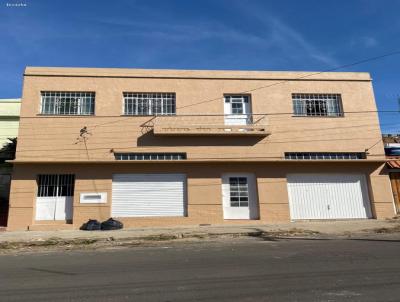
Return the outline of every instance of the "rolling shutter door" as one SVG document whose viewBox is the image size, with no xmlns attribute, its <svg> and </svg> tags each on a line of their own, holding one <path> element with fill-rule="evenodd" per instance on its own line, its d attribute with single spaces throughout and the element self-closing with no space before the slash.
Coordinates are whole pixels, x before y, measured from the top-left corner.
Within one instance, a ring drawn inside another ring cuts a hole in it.
<svg viewBox="0 0 400 302">
<path fill-rule="evenodd" d="M 366 180 L 364 175 L 344 174 L 289 174 L 287 177 L 291 219 L 344 219 L 367 218 L 371 218 L 371 210 L 368 196 Z"/>
<path fill-rule="evenodd" d="M 182 174 L 113 174 L 112 193 L 112 217 L 135 217 L 168 216 L 185 216 L 186 176 Z"/>
</svg>

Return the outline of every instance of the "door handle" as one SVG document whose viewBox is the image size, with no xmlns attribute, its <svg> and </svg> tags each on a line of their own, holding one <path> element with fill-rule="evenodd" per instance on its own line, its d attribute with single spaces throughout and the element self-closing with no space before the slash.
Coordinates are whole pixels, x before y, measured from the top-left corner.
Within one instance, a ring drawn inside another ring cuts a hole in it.
<svg viewBox="0 0 400 302">
<path fill-rule="evenodd" d="M 327 209 L 330 210 L 330 205 L 327 205 Z"/>
</svg>

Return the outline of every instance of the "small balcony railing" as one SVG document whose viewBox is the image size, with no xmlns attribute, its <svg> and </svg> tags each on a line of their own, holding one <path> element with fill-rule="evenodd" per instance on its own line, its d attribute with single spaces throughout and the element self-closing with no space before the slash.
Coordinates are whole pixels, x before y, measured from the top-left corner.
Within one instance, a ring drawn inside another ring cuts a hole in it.
<svg viewBox="0 0 400 302">
<path fill-rule="evenodd" d="M 154 135 L 177 136 L 181 136 L 185 135 L 190 136 L 212 136 L 216 135 L 229 136 L 266 136 L 270 134 L 267 128 L 267 121 L 265 115 L 252 114 L 230 115 L 204 115 L 187 115 L 165 116 L 156 116 L 144 126 L 153 128 Z"/>
</svg>

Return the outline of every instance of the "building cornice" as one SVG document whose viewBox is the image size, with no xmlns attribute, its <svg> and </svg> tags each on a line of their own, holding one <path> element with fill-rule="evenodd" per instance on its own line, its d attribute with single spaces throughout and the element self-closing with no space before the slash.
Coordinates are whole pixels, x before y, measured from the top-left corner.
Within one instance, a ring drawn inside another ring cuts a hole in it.
<svg viewBox="0 0 400 302">
<path fill-rule="evenodd" d="M 154 78 L 177 79 L 205 79 L 228 80 L 265 80 L 288 81 L 371 81 L 370 73 L 365 72 L 332 72 L 306 71 L 302 72 L 294 71 L 244 71 L 222 70 L 179 70 L 157 69 L 134 69 L 112 68 L 77 68 L 55 67 L 27 67 L 23 76 L 50 77 L 79 77 L 102 78 Z"/>
<path fill-rule="evenodd" d="M 350 160 L 299 160 L 269 159 L 221 159 L 204 159 L 198 160 L 194 159 L 189 160 L 131 160 L 133 161 L 125 160 L 61 160 L 54 161 L 46 160 L 42 161 L 34 160 L 10 160 L 6 162 L 14 164 L 46 164 L 50 165 L 61 164 L 103 164 L 126 165 L 136 164 L 140 165 L 145 164 L 169 164 L 204 163 L 272 163 L 291 164 L 296 163 L 313 164 L 324 163 L 328 164 L 343 163 L 353 164 L 382 163 L 386 163 L 388 159 L 382 159 Z"/>
</svg>

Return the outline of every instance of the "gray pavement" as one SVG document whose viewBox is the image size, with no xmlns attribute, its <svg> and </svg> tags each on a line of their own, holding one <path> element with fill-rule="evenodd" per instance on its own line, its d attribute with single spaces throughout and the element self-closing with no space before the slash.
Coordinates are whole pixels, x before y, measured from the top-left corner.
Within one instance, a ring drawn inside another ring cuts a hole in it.
<svg viewBox="0 0 400 302">
<path fill-rule="evenodd" d="M 80 252 L 58 252 L 0 256 L 0 301 L 149 301 L 258 301 L 360 301 L 364 302 L 399 301 L 400 291 L 400 263 L 399 259 L 400 244 L 399 240 L 302 240 L 296 239 L 271 241 L 258 238 L 243 238 L 226 241 L 187 243 L 171 242 L 153 247 L 135 247 L 131 248 Z"/>
<path fill-rule="evenodd" d="M 116 239 L 131 238 L 137 238 L 149 236 L 170 235 L 178 236 L 182 234 L 206 234 L 210 235 L 237 234 L 260 231 L 267 232 L 284 232 L 294 230 L 305 230 L 313 232 L 317 232 L 327 235 L 337 235 L 362 234 L 366 231 L 378 228 L 391 228 L 400 222 L 397 220 L 350 220 L 346 221 L 327 221 L 297 222 L 278 224 L 268 224 L 237 225 L 185 226 L 170 228 L 158 228 L 156 227 L 123 229 L 118 231 L 92 231 L 92 232 L 76 230 L 50 231 L 28 231 L 0 232 L 0 242 L 13 242 L 43 240 L 56 237 L 62 239 L 91 238 L 102 239 L 112 237 Z"/>
</svg>

